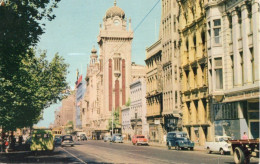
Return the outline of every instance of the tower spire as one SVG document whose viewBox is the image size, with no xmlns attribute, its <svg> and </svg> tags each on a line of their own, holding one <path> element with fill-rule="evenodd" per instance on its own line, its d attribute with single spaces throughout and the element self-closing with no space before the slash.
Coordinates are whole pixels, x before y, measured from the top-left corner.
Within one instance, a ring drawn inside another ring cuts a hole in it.
<svg viewBox="0 0 260 164">
<path fill-rule="evenodd" d="M 115 7 L 117 3 L 116 0 L 114 0 L 114 5 Z"/>
</svg>

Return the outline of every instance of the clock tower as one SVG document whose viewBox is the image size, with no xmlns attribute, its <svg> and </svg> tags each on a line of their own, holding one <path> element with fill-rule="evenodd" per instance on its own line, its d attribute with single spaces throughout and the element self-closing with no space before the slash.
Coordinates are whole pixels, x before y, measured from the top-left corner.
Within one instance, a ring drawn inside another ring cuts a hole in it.
<svg viewBox="0 0 260 164">
<path fill-rule="evenodd" d="M 108 116 L 110 116 L 112 110 L 116 110 L 118 109 L 127 102 L 130 96 L 130 88 L 129 88 L 131 77 L 131 56 L 132 46 L 133 32 L 131 29 L 131 19 L 129 19 L 129 23 L 127 25 L 127 20 L 124 11 L 118 7 L 115 0 L 114 6 L 108 9 L 103 19 L 103 23 L 100 27 L 100 32 L 98 36 L 98 41 L 100 52 L 100 58 L 99 56 L 100 64 L 100 74 L 102 83 L 103 93 L 101 98 L 103 102 L 101 103 L 103 111 L 102 112 Z"/>
</svg>

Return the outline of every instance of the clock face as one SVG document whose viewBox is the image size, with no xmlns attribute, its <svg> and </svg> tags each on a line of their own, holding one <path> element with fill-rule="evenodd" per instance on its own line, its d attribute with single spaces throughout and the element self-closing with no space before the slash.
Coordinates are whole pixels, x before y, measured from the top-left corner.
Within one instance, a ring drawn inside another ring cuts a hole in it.
<svg viewBox="0 0 260 164">
<path fill-rule="evenodd" d="M 120 24 L 119 20 L 115 19 L 117 20 L 114 20 L 114 23 L 116 26 Z"/>
</svg>

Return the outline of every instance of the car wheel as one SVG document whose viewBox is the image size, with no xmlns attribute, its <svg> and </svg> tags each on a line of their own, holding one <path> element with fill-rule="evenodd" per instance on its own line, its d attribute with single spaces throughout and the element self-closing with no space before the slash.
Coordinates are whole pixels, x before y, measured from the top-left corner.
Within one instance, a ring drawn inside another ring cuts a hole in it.
<svg viewBox="0 0 260 164">
<path fill-rule="evenodd" d="M 190 150 L 193 151 L 195 149 L 192 147 L 190 147 Z"/>
<path fill-rule="evenodd" d="M 211 154 L 211 151 L 208 147 L 207 149 L 207 153 L 210 154 Z"/>
<path fill-rule="evenodd" d="M 242 148 L 236 147 L 234 151 L 234 159 L 235 163 L 244 163 L 245 161 L 245 157 L 244 152 L 240 149 Z"/>
<path fill-rule="evenodd" d="M 220 154 L 223 155 L 225 155 L 225 153 L 223 149 L 221 147 L 220 152 Z"/>
<path fill-rule="evenodd" d="M 171 150 L 171 146 L 168 145 L 168 150 Z"/>
</svg>

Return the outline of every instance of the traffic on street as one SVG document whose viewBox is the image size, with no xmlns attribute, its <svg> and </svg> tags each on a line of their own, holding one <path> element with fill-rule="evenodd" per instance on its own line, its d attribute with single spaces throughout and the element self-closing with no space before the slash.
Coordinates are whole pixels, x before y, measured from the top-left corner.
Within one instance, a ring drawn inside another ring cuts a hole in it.
<svg viewBox="0 0 260 164">
<path fill-rule="evenodd" d="M 187 164 L 191 163 L 200 164 L 215 164 L 234 163 L 233 156 L 228 155 L 212 154 L 207 154 L 205 150 L 198 149 L 193 151 L 185 150 L 168 150 L 166 146 L 136 146 L 129 142 L 119 143 L 105 142 L 102 140 L 90 140 L 86 141 L 76 141 L 74 146 L 56 146 L 53 152 L 39 152 L 36 154 L 29 151 L 21 151 L 5 153 L 0 153 L 0 162 L 3 163 L 143 163 L 152 164 L 165 163 L 180 164 L 178 163 Z M 252 158 L 251 163 L 259 164 L 259 158 Z"/>
</svg>

